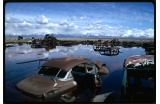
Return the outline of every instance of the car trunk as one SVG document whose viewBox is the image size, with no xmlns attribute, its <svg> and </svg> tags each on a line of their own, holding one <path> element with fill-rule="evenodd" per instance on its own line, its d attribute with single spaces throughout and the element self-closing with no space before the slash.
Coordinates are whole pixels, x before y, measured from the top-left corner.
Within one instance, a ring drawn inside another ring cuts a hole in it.
<svg viewBox="0 0 160 104">
<path fill-rule="evenodd" d="M 19 82 L 16 86 L 19 90 L 20 90 L 31 95 L 38 97 L 38 96 L 41 97 L 42 95 L 43 94 L 51 90 L 55 90 L 58 89 L 53 87 L 55 83 L 52 79 L 46 78 L 39 76 L 32 76 L 30 77 L 29 77 Z"/>
</svg>

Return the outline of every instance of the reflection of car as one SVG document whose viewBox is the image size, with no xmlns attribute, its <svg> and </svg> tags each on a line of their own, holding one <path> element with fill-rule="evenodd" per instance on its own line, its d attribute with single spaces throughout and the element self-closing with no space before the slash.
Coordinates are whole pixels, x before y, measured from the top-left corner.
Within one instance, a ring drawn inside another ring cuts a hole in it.
<svg viewBox="0 0 160 104">
<path fill-rule="evenodd" d="M 42 41 L 35 41 L 31 46 L 31 48 L 42 48 Z"/>
<path fill-rule="evenodd" d="M 154 55 L 138 55 L 134 56 L 131 56 L 124 61 L 124 67 L 123 74 L 122 87 L 123 101 L 132 102 L 148 102 L 146 103 L 154 102 L 155 100 L 155 82 L 154 84 L 155 76 L 155 70 L 154 59 Z"/>
<path fill-rule="evenodd" d="M 109 72 L 107 68 L 104 68 L 103 64 L 100 63 L 102 62 L 96 61 L 94 62 L 98 64 L 95 64 L 90 60 L 86 58 L 71 57 L 68 57 L 64 58 L 56 58 L 48 61 L 42 65 L 37 73 L 19 82 L 16 86 L 19 90 L 30 95 L 47 100 L 51 98 L 54 98 L 58 96 L 60 97 L 62 94 L 67 93 L 67 92 L 73 90 L 78 84 L 78 86 L 82 83 L 84 86 L 84 84 L 88 83 L 90 83 L 88 87 L 91 87 L 89 88 L 96 86 L 95 84 L 99 84 L 100 82 L 98 75 L 96 75 L 97 72 L 104 73 L 108 74 Z M 84 82 L 86 79 L 86 82 L 84 83 L 82 81 Z M 72 76 L 73 74 L 73 78 Z"/>
<path fill-rule="evenodd" d="M 16 45 L 14 44 L 5 44 L 5 47 L 14 47 Z"/>
<path fill-rule="evenodd" d="M 110 45 L 103 45 L 99 44 L 101 45 L 95 44 L 97 45 L 93 45 L 93 49 L 96 51 L 97 51 L 102 55 L 111 56 L 115 56 L 119 54 L 119 49 L 121 48 Z"/>
<path fill-rule="evenodd" d="M 57 47 L 54 45 L 52 46 L 44 46 L 45 50 L 48 51 Z"/>
<path fill-rule="evenodd" d="M 105 48 L 107 47 L 103 48 L 102 46 L 102 49 L 98 51 L 101 55 L 110 56 L 115 56 L 119 54 L 119 48 L 117 47 L 109 47 Z"/>
<path fill-rule="evenodd" d="M 32 40 L 28 40 L 27 43 L 30 44 L 32 43 Z"/>
</svg>

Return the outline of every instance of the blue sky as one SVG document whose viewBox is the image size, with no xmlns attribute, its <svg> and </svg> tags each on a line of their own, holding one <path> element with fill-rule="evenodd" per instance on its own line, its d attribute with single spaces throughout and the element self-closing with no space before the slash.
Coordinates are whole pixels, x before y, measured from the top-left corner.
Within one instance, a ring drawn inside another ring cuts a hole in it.
<svg viewBox="0 0 160 104">
<path fill-rule="evenodd" d="M 38 3 L 33 2 L 27 3 L 29 2 L 18 3 L 14 3 L 7 3 L 5 7 L 5 29 L 6 34 L 21 35 L 29 35 L 34 34 L 39 35 L 49 33 L 55 34 L 76 35 L 81 35 L 85 37 L 92 35 L 97 36 L 104 35 L 102 36 L 136 37 L 145 37 L 154 38 L 154 5 L 150 2 L 69 2 L 71 3 L 65 2 L 48 2 L 44 3 L 36 2 Z"/>
</svg>

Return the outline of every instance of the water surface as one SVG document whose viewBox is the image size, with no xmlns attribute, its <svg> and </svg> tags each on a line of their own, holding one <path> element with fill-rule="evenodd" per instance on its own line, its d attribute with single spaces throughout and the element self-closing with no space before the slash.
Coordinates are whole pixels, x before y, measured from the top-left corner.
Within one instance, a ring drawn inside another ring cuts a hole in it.
<svg viewBox="0 0 160 104">
<path fill-rule="evenodd" d="M 31 46 L 26 44 L 20 45 L 17 44 L 15 47 L 10 47 L 5 49 L 5 80 L 4 97 L 6 102 L 37 102 L 37 100 L 33 99 L 32 100 L 28 97 L 22 94 L 16 90 L 15 86 L 18 82 L 27 77 L 33 74 L 37 71 L 38 66 L 38 62 L 39 61 L 30 63 L 22 64 L 15 64 L 18 62 L 33 60 L 43 58 L 49 58 L 49 59 L 53 58 L 57 58 L 71 56 L 77 56 L 84 57 L 88 58 L 92 60 L 99 60 L 105 63 L 107 67 L 110 71 L 110 75 L 100 76 L 102 80 L 102 91 L 99 93 L 105 93 L 111 91 L 120 91 L 121 87 L 122 74 L 123 70 L 123 65 L 124 59 L 125 59 L 132 55 L 144 55 L 146 54 L 144 49 L 140 47 L 125 48 L 121 47 L 120 48 L 120 52 L 118 55 L 114 56 L 108 56 L 102 55 L 98 52 L 94 51 L 92 45 L 81 45 L 81 44 L 68 47 L 62 46 L 55 46 L 57 47 L 48 51 L 44 48 L 31 48 Z M 41 62 L 42 65 L 45 62 Z M 86 99 L 79 99 L 81 100 L 85 100 Z"/>
</svg>

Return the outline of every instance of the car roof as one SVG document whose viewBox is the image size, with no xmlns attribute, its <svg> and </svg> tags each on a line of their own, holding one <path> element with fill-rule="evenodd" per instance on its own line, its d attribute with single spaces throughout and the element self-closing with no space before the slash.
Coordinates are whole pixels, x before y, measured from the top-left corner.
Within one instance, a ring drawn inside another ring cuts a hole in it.
<svg viewBox="0 0 160 104">
<path fill-rule="evenodd" d="M 126 59 L 124 63 L 124 67 L 127 67 L 129 65 L 134 65 L 133 67 L 137 66 L 135 65 L 140 65 L 143 64 L 143 66 L 150 64 L 154 64 L 154 55 L 133 55 L 135 56 L 131 56 Z"/>
<path fill-rule="evenodd" d="M 63 58 L 56 58 L 49 61 L 43 64 L 42 66 L 50 66 L 63 69 L 67 71 L 68 71 L 75 66 L 78 65 L 82 63 L 90 62 L 92 61 L 86 58 L 78 57 L 65 57 Z"/>
</svg>

